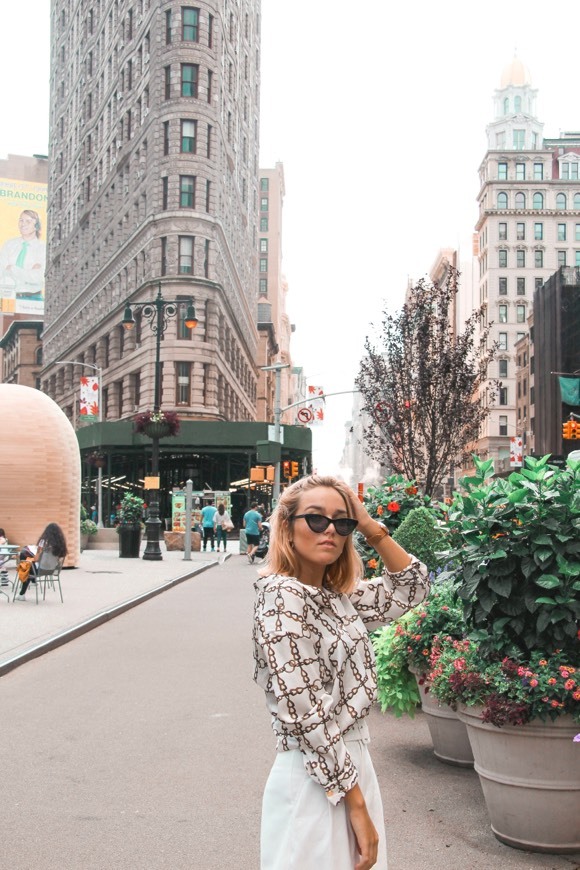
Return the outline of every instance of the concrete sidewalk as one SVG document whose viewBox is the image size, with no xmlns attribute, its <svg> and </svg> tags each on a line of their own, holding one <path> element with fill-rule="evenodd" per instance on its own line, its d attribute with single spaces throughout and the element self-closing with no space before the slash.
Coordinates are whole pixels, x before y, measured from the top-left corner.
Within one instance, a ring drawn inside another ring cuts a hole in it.
<svg viewBox="0 0 580 870">
<path fill-rule="evenodd" d="M 46 591 L 46 601 L 40 598 L 37 606 L 34 586 L 29 587 L 25 601 L 12 601 L 12 586 L 2 588 L 11 598 L 0 595 L 0 676 L 23 663 L 72 639 L 172 586 L 221 563 L 231 556 L 239 558 L 239 541 L 228 542 L 228 552 L 192 552 L 190 561 L 184 559 L 184 552 L 167 550 L 161 545 L 163 559 L 159 561 L 120 558 L 117 550 L 86 550 L 82 552 L 78 567 L 61 571 L 61 581 L 64 603 L 60 599 L 58 589 Z M 14 568 L 9 569 L 10 580 L 14 578 Z"/>
</svg>

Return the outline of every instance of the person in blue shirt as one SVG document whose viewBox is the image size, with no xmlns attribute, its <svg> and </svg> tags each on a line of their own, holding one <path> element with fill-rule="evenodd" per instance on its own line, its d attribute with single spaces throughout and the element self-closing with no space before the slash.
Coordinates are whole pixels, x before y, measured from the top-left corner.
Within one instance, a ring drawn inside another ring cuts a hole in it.
<svg viewBox="0 0 580 870">
<path fill-rule="evenodd" d="M 208 539 L 211 544 L 211 551 L 215 551 L 214 538 L 214 518 L 217 510 L 212 501 L 210 502 L 201 510 L 201 522 L 203 533 L 203 550 L 206 550 Z"/>
<path fill-rule="evenodd" d="M 245 513 L 243 519 L 243 525 L 246 530 L 247 550 L 248 562 L 253 563 L 255 558 L 255 554 L 260 540 L 260 534 L 262 527 L 262 516 L 257 509 L 257 504 L 255 501 L 251 506 L 250 510 Z"/>
</svg>

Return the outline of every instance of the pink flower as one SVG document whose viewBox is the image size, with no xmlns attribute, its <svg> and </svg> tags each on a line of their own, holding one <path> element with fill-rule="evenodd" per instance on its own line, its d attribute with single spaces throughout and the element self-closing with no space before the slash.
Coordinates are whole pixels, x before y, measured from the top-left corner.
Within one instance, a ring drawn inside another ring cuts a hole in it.
<svg viewBox="0 0 580 870">
<path fill-rule="evenodd" d="M 571 691 L 575 686 L 576 685 L 574 680 L 573 679 L 569 679 L 565 682 L 564 687 L 565 689 Z"/>
<path fill-rule="evenodd" d="M 538 680 L 536 679 L 531 679 L 530 682 L 530 686 L 532 687 L 536 687 L 538 684 Z"/>
<path fill-rule="evenodd" d="M 580 743 L 580 733 L 573 738 L 573 742 L 575 742 Z"/>
</svg>

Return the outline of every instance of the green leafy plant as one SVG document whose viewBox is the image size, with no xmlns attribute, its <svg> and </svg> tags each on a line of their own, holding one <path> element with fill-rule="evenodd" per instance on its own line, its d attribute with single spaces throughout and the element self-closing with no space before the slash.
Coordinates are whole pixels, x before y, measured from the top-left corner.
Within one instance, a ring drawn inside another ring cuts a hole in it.
<svg viewBox="0 0 580 870">
<path fill-rule="evenodd" d="M 144 500 L 131 494 L 126 494 L 122 500 L 117 516 L 120 524 L 123 525 L 141 523 L 143 514 Z"/>
<path fill-rule="evenodd" d="M 98 530 L 97 524 L 93 521 L 87 518 L 81 520 L 80 526 L 80 530 L 81 534 L 86 534 L 90 536 L 93 536 L 97 534 Z"/>
<path fill-rule="evenodd" d="M 464 600 L 465 617 L 470 637 L 479 644 L 483 654 L 528 659 L 532 652 L 540 650 L 546 658 L 558 649 L 578 658 L 577 626 L 580 615 L 580 461 L 569 460 L 563 470 L 550 466 L 547 456 L 539 460 L 528 457 L 524 468 L 505 479 L 493 479 L 492 462 L 475 459 L 476 475 L 461 481 L 465 493 L 456 496 L 449 510 L 450 533 L 455 546 L 447 555 L 457 564 L 448 574 L 458 582 L 458 595 Z"/>
<path fill-rule="evenodd" d="M 445 533 L 439 525 L 433 511 L 423 506 L 419 506 L 410 510 L 393 535 L 393 539 L 398 543 L 408 552 L 414 555 L 427 566 L 429 571 L 433 572 L 445 563 L 445 557 L 440 555 L 447 545 Z"/>
<path fill-rule="evenodd" d="M 375 652 L 377 677 L 377 696 L 382 712 L 391 711 L 399 718 L 404 714 L 414 717 L 416 708 L 420 701 L 420 697 L 416 679 L 408 668 L 406 639 L 399 623 L 393 623 L 374 633 L 371 638 Z"/>
<path fill-rule="evenodd" d="M 147 434 L 149 424 L 165 424 L 167 428 L 167 435 L 172 436 L 177 435 L 180 429 L 180 421 L 176 412 L 168 411 L 156 411 L 148 410 L 136 415 L 134 419 L 134 429 L 136 433 L 143 434 Z"/>
<path fill-rule="evenodd" d="M 430 660 L 434 639 L 442 635 L 456 639 L 461 639 L 465 636 L 466 628 L 464 619 L 462 602 L 459 600 L 455 586 L 451 581 L 432 583 L 428 596 L 422 604 L 414 608 L 399 621 L 406 643 L 406 661 L 418 674 L 424 675 L 430 670 Z"/>
</svg>

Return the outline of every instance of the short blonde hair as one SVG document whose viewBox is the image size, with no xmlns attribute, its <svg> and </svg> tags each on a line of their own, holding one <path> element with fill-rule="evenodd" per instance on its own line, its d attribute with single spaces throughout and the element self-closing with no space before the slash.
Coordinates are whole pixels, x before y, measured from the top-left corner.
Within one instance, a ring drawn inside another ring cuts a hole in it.
<svg viewBox="0 0 580 870">
<path fill-rule="evenodd" d="M 343 481 L 333 477 L 312 475 L 301 479 L 284 490 L 270 520 L 271 527 L 268 557 L 264 567 L 259 572 L 261 576 L 277 574 L 298 578 L 299 560 L 291 545 L 290 526 L 292 518 L 296 513 L 300 498 L 303 493 L 319 487 L 333 488 L 342 496 L 348 516 L 352 516 L 348 489 Z M 336 561 L 327 567 L 324 579 L 327 586 L 336 592 L 344 592 L 350 589 L 355 580 L 362 578 L 364 571 L 363 563 L 354 546 L 352 535 L 348 535 L 342 552 Z"/>
</svg>

